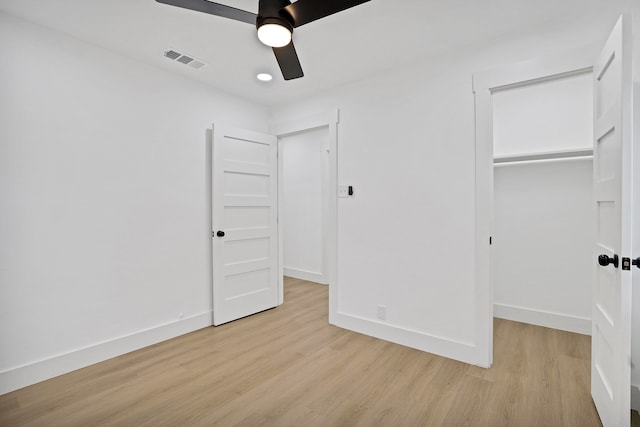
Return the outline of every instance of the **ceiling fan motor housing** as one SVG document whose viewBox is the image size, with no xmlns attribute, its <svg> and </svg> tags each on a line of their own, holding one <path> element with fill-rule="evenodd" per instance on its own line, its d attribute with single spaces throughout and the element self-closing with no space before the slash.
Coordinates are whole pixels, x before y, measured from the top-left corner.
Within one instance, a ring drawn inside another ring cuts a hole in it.
<svg viewBox="0 0 640 427">
<path fill-rule="evenodd" d="M 293 27 L 290 22 L 282 18 L 278 17 L 266 17 L 258 16 L 256 24 L 256 28 L 258 29 L 262 26 L 266 24 L 273 24 L 280 25 L 288 29 L 293 34 Z"/>
<path fill-rule="evenodd" d="M 262 25 L 269 24 L 276 24 L 281 25 L 288 29 L 291 32 L 293 32 L 292 17 L 283 9 L 287 6 L 291 4 L 289 0 L 260 0 L 259 2 L 258 15 L 256 21 L 256 28 L 260 28 Z"/>
</svg>

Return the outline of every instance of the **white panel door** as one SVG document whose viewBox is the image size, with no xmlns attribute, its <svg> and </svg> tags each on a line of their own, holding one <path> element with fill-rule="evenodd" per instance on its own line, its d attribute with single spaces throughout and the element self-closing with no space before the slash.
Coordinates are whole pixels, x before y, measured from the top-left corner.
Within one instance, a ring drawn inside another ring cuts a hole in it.
<svg viewBox="0 0 640 427">
<path fill-rule="evenodd" d="M 594 284 L 592 306 L 592 355 L 591 384 L 592 396 L 604 427 L 622 426 L 630 424 L 630 385 L 631 273 L 622 269 L 622 257 L 629 257 L 631 253 L 631 201 L 632 197 L 631 176 L 631 112 L 631 44 L 629 21 L 621 17 L 597 59 L 594 69 L 594 191 L 596 207 L 596 241 L 594 259 Z"/>
<path fill-rule="evenodd" d="M 278 277 L 277 170 L 277 140 L 275 136 L 214 124 L 213 131 L 212 167 L 213 259 L 213 324 L 218 325 L 277 306 L 279 299 Z"/>
</svg>

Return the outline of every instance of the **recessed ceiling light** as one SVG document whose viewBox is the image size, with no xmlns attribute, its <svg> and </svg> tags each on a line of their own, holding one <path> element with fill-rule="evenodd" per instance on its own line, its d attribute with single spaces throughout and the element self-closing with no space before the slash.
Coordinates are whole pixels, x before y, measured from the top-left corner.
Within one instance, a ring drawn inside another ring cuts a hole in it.
<svg viewBox="0 0 640 427">
<path fill-rule="evenodd" d="M 272 80 L 273 76 L 267 73 L 261 73 L 257 75 L 257 79 L 261 81 L 267 82 Z"/>
</svg>

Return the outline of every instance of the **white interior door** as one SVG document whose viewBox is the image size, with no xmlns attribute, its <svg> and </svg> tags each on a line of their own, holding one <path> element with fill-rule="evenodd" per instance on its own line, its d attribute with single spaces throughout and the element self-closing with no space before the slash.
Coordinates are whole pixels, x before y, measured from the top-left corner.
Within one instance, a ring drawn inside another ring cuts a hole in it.
<svg viewBox="0 0 640 427">
<path fill-rule="evenodd" d="M 632 197 L 631 174 L 631 118 L 631 97 L 632 93 L 630 21 L 621 16 L 597 60 L 594 69 L 594 194 L 596 206 L 596 234 L 593 303 L 591 391 L 593 398 L 604 427 L 629 425 L 630 404 L 631 273 L 623 269 L 623 257 L 631 257 L 631 203 Z"/>
<path fill-rule="evenodd" d="M 212 167 L 213 259 L 213 324 L 218 325 L 277 306 L 279 301 L 278 273 L 277 140 L 275 136 L 214 124 L 213 131 Z"/>
</svg>

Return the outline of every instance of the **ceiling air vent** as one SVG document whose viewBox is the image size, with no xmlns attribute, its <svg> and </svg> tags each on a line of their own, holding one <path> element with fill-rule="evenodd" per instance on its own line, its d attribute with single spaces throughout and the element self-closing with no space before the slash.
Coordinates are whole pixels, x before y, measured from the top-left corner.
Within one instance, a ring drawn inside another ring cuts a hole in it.
<svg viewBox="0 0 640 427">
<path fill-rule="evenodd" d="M 207 65 L 205 62 L 195 58 L 193 56 L 182 53 L 172 49 L 167 50 L 163 53 L 165 57 L 196 69 L 199 69 Z"/>
</svg>

